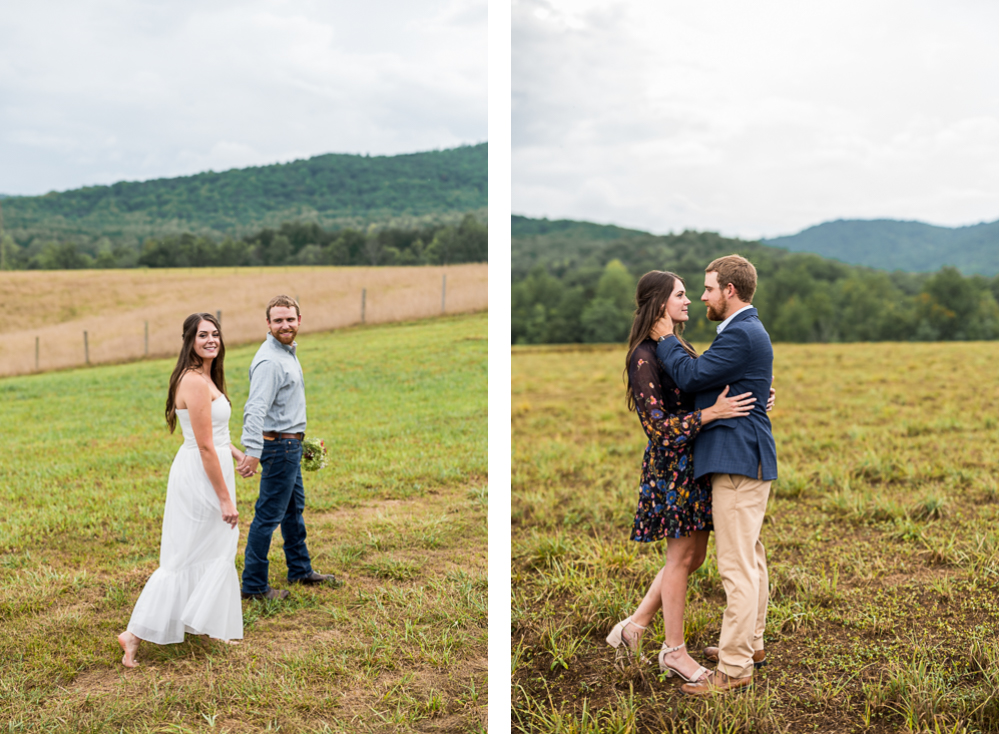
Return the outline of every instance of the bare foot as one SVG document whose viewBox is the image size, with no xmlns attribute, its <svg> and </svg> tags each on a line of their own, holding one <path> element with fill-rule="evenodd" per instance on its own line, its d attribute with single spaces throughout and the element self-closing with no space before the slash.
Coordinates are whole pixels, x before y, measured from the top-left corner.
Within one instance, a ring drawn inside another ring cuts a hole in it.
<svg viewBox="0 0 1000 734">
<path fill-rule="evenodd" d="M 129 631 L 125 631 L 116 638 L 124 652 L 122 660 L 123 665 L 130 668 L 138 667 L 135 661 L 135 656 L 141 639 Z"/>
</svg>

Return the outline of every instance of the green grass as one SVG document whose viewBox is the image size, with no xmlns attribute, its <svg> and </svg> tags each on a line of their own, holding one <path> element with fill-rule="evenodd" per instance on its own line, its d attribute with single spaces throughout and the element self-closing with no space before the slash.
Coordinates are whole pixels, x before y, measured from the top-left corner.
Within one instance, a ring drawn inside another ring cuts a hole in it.
<svg viewBox="0 0 1000 734">
<path fill-rule="evenodd" d="M 677 679 L 660 680 L 654 666 L 619 663 L 603 639 L 614 623 L 632 612 L 663 561 L 664 545 L 628 542 L 645 439 L 635 416 L 626 412 L 621 375 L 624 354 L 618 349 L 514 348 L 512 358 L 512 668 L 515 729 L 528 732 L 996 732 L 998 727 L 997 344 L 775 345 L 777 405 L 772 415 L 781 477 L 773 486 L 762 537 L 768 551 L 771 597 L 766 636 L 769 664 L 757 677 L 753 691 L 708 701 L 691 700 L 679 693 Z M 710 540 L 708 561 L 689 581 L 685 639 L 697 660 L 702 647 L 716 642 L 725 599 Z M 648 654 L 663 640 L 659 619 L 645 638 Z"/>
<path fill-rule="evenodd" d="M 289 602 L 244 602 L 245 640 L 237 648 L 190 636 L 184 643 L 160 647 L 144 643 L 134 672 L 123 669 L 115 635 L 124 629 L 137 596 L 157 564 L 166 478 L 180 439 L 167 433 L 162 414 L 171 361 L 153 361 L 0 380 L 4 412 L 0 494 L 5 510 L 0 539 L 0 720 L 11 731 L 264 731 L 309 732 L 428 728 L 476 731 L 484 726 L 486 707 L 486 519 L 487 485 L 486 314 L 304 336 L 299 353 L 305 374 L 310 433 L 326 440 L 330 455 L 327 469 L 306 475 L 308 541 L 315 569 L 336 574 L 347 582 L 337 590 L 295 587 Z M 227 354 L 227 375 L 234 411 L 229 431 L 238 442 L 252 346 Z M 241 537 L 238 569 L 256 497 L 257 483 L 236 478 Z M 271 553 L 271 583 L 282 588 L 286 570 L 277 532 Z"/>
</svg>

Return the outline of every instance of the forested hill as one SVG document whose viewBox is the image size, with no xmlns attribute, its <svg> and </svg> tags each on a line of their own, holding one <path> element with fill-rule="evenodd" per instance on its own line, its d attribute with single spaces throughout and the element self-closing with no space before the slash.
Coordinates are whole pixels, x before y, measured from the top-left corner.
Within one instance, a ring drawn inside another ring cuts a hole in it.
<svg viewBox="0 0 1000 734">
<path fill-rule="evenodd" d="M 511 236 L 552 235 L 557 235 L 571 239 L 582 235 L 585 239 L 604 240 L 612 240 L 625 235 L 645 234 L 638 230 L 627 229 L 613 225 L 604 225 L 582 221 L 564 220 L 535 219 L 518 215 L 511 215 Z"/>
<path fill-rule="evenodd" d="M 582 222 L 535 220 L 512 217 L 512 342 L 524 344 L 580 342 L 619 343 L 626 339 L 634 310 L 634 290 L 639 277 L 650 270 L 670 270 L 683 276 L 693 303 L 687 333 L 696 341 L 712 341 L 715 325 L 706 320 L 704 306 L 698 303 L 706 265 L 718 256 L 738 253 L 753 261 L 759 275 L 758 289 L 753 302 L 773 340 L 793 342 L 947 340 L 995 340 L 998 336 L 998 276 L 965 275 L 947 266 L 933 274 L 881 271 L 828 259 L 813 253 L 792 252 L 756 242 L 721 237 L 717 233 L 688 231 L 662 236 Z"/>
<path fill-rule="evenodd" d="M 2 199 L 4 231 L 24 248 L 39 239 L 78 243 L 85 252 L 103 238 L 115 245 L 138 245 L 146 238 L 188 233 L 218 238 L 227 235 L 237 237 L 288 222 L 311 222 L 327 229 L 364 226 L 371 223 L 400 226 L 460 220 L 466 212 L 484 213 L 487 203 L 487 143 L 451 149 L 392 156 L 328 154 L 286 163 L 141 182 L 122 182 L 109 186 L 96 186 L 33 197 L 9 197 Z"/>
<path fill-rule="evenodd" d="M 836 220 L 811 227 L 797 234 L 763 240 L 765 244 L 802 252 L 812 252 L 844 262 L 888 270 L 903 270 L 913 272 L 931 272 L 949 264 L 966 274 L 996 275 L 1000 269 L 998 242 L 1000 238 L 1000 222 L 996 221 L 955 228 L 941 227 L 915 221 L 875 220 Z"/>
</svg>

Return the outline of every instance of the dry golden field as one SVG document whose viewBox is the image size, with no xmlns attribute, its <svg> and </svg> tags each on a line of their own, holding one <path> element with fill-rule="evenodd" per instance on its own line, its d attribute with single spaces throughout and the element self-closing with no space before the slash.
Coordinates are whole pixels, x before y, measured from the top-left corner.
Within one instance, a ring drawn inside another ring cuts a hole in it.
<svg viewBox="0 0 1000 734">
<path fill-rule="evenodd" d="M 149 357 L 174 355 L 180 345 L 180 325 L 189 313 L 221 311 L 227 345 L 260 340 L 266 332 L 264 309 L 269 298 L 280 293 L 299 298 L 303 314 L 302 333 L 325 331 L 361 322 L 361 289 L 366 289 L 365 323 L 381 323 L 430 317 L 441 313 L 442 275 L 447 278 L 445 311 L 450 314 L 487 310 L 487 264 L 466 264 L 441 267 L 308 267 L 163 269 L 0 272 L 0 308 L 7 317 L 0 324 L 0 377 L 36 372 L 35 347 L 38 338 L 38 372 L 84 365 L 84 335 L 86 330 L 91 364 L 124 362 L 145 356 L 145 325 L 148 321 Z"/>
<path fill-rule="evenodd" d="M 653 665 L 621 664 L 604 640 L 612 625 L 632 612 L 663 562 L 664 543 L 630 543 L 645 437 L 635 416 L 626 410 L 623 383 L 624 347 L 518 348 L 512 349 L 512 689 L 514 729 L 524 732 L 667 732 L 681 734 L 839 732 L 984 734 L 998 731 L 998 452 L 998 344 L 980 343 L 775 344 L 776 405 L 771 417 L 778 452 L 779 478 L 772 486 L 762 538 L 767 549 L 771 592 L 765 641 L 769 661 L 750 690 L 733 696 L 694 701 L 680 693 L 678 680 L 658 677 L 655 656 L 662 638 L 662 619 L 655 621 L 644 640 Z M 689 580 L 684 636 L 695 659 L 709 666 L 700 649 L 717 641 L 725 597 L 711 542 L 707 561 Z"/>
</svg>

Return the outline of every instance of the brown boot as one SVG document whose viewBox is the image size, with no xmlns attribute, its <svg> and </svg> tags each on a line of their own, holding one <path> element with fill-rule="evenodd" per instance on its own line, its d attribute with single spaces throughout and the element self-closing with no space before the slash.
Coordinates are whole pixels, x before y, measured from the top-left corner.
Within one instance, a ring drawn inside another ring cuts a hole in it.
<svg viewBox="0 0 1000 734">
<path fill-rule="evenodd" d="M 687 683 L 681 686 L 681 692 L 690 695 L 701 696 L 719 693 L 725 693 L 735 689 L 739 689 L 752 685 L 752 676 L 741 678 L 732 678 L 717 669 L 709 674 L 705 679 L 692 683 Z"/>
<path fill-rule="evenodd" d="M 756 669 L 766 666 L 766 654 L 764 650 L 754 651 L 752 658 L 755 670 Z M 704 648 L 703 653 L 710 661 L 718 663 L 719 659 L 719 648 L 712 646 Z"/>
</svg>

